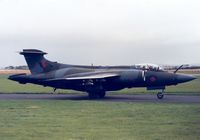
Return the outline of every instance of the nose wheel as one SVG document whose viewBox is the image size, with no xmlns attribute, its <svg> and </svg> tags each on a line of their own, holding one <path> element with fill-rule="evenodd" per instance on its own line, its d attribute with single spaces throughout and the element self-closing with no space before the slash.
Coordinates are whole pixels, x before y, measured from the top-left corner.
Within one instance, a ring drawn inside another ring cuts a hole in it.
<svg viewBox="0 0 200 140">
<path fill-rule="evenodd" d="M 157 97 L 157 98 L 161 100 L 162 99 L 164 98 L 164 89 L 162 92 L 158 92 Z"/>
</svg>

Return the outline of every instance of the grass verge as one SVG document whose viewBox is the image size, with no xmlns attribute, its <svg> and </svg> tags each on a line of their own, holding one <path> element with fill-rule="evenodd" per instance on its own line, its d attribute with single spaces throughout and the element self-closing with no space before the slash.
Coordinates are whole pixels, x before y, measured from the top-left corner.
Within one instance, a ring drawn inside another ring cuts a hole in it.
<svg viewBox="0 0 200 140">
<path fill-rule="evenodd" d="M 105 140 L 147 140 L 167 140 L 171 139 L 176 140 L 186 140 L 190 139 L 195 140 L 200 140 L 200 104 L 171 104 L 149 103 L 115 103 L 92 101 L 8 101 L 0 101 L 0 136 L 1 140 L 55 140 Z"/>
</svg>

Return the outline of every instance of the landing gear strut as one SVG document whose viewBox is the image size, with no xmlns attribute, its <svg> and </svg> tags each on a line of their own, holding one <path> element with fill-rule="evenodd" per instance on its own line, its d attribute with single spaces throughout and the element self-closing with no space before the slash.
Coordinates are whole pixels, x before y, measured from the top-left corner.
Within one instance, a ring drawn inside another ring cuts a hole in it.
<svg viewBox="0 0 200 140">
<path fill-rule="evenodd" d="M 56 92 L 57 88 L 53 88 L 53 93 L 51 94 L 56 94 Z"/>
<path fill-rule="evenodd" d="M 160 91 L 162 92 L 158 92 L 157 97 L 159 99 L 163 99 L 164 97 L 164 90 Z"/>
<path fill-rule="evenodd" d="M 54 88 L 53 91 L 56 92 L 57 88 Z"/>
</svg>

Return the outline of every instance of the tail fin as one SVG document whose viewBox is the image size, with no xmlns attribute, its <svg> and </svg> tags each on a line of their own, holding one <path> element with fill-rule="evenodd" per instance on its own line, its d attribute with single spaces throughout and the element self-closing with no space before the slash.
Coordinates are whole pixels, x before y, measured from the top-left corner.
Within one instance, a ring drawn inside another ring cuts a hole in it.
<svg viewBox="0 0 200 140">
<path fill-rule="evenodd" d="M 32 74 L 36 74 L 48 72 L 58 69 L 59 65 L 58 63 L 49 61 L 44 58 L 44 55 L 48 54 L 44 52 L 39 50 L 33 49 L 24 49 L 23 52 L 20 52 L 21 55 L 24 55 L 25 59 L 30 70 Z"/>
</svg>

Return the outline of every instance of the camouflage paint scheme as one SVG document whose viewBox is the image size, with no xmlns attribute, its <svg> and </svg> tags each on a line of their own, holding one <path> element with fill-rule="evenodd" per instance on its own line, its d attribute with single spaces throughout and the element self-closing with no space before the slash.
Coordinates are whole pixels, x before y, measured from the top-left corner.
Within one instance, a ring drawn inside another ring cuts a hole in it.
<svg viewBox="0 0 200 140">
<path fill-rule="evenodd" d="M 44 55 L 48 54 L 40 50 L 30 49 L 24 49 L 20 54 L 24 56 L 31 72 L 32 73 L 28 75 L 24 74 L 12 75 L 8 79 L 16 81 L 22 84 L 30 83 L 39 85 L 52 87 L 56 90 L 57 89 L 70 89 L 74 90 L 87 92 L 91 99 L 96 98 L 103 98 L 107 91 L 113 91 L 120 90 L 126 88 L 145 87 L 149 90 L 161 89 L 162 91 L 157 94 L 158 99 L 162 99 L 164 95 L 163 92 L 166 86 L 175 85 L 193 80 L 196 77 L 189 75 L 170 73 L 163 70 L 159 67 L 155 67 L 152 65 L 139 65 L 139 68 L 137 65 L 131 66 L 88 66 L 74 65 L 62 64 L 45 59 Z"/>
</svg>

